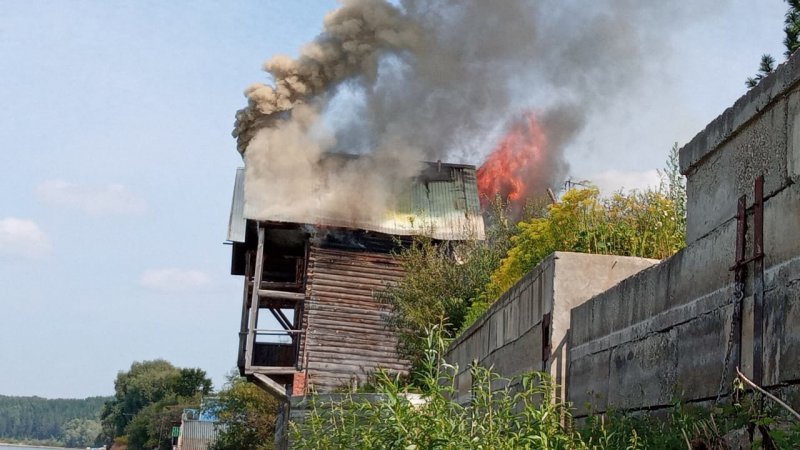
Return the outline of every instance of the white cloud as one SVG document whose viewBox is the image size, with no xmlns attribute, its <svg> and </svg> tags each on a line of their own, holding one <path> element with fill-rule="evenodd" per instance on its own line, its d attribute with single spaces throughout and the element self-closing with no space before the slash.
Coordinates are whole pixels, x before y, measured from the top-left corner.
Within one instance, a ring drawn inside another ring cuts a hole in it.
<svg viewBox="0 0 800 450">
<path fill-rule="evenodd" d="M 0 219 L 0 253 L 29 258 L 39 258 L 47 255 L 51 250 L 51 244 L 49 239 L 36 223 L 30 220 L 9 217 Z"/>
<path fill-rule="evenodd" d="M 636 189 L 641 190 L 648 188 L 658 188 L 661 179 L 656 169 L 644 171 L 631 171 L 609 170 L 592 175 L 587 179 L 597 186 L 604 195 L 611 194 L 620 190 L 628 191 Z"/>
<path fill-rule="evenodd" d="M 139 282 L 144 287 L 157 290 L 174 292 L 177 291 L 187 291 L 207 286 L 211 281 L 209 276 L 205 273 L 199 270 L 175 268 L 164 268 L 160 269 L 150 269 L 145 271 L 140 277 Z"/>
<path fill-rule="evenodd" d="M 36 190 L 40 199 L 52 205 L 76 209 L 95 215 L 136 215 L 144 213 L 147 209 L 147 204 L 145 200 L 130 191 L 126 186 L 119 184 L 110 184 L 99 186 L 86 186 L 59 180 L 49 180 L 40 184 Z"/>
</svg>

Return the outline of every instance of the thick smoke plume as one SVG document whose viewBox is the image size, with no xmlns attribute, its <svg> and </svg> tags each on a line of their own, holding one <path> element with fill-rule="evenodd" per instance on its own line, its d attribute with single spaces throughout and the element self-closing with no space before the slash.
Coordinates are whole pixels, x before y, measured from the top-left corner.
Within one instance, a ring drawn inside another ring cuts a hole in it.
<svg viewBox="0 0 800 450">
<path fill-rule="evenodd" d="M 672 2 L 533 0 L 403 0 L 396 6 L 381 0 L 347 0 L 325 18 L 322 33 L 295 58 L 275 56 L 263 65 L 272 78 L 270 84 L 255 84 L 247 89 L 248 106 L 237 113 L 234 134 L 246 162 L 246 216 L 268 218 L 330 217 L 348 221 L 378 216 L 392 209 L 392 201 L 420 169 L 420 160 L 441 160 L 480 164 L 510 122 L 534 111 L 547 137 L 546 158 L 540 158 L 536 179 L 526 180 L 524 195 L 540 195 L 563 181 L 569 168 L 563 153 L 591 117 L 621 95 L 635 91 L 647 73 L 652 73 L 669 40 L 664 18 L 669 16 L 672 27 L 705 10 L 711 0 L 675 6 Z M 361 153 L 370 157 L 354 159 L 328 158 L 330 152 Z"/>
</svg>

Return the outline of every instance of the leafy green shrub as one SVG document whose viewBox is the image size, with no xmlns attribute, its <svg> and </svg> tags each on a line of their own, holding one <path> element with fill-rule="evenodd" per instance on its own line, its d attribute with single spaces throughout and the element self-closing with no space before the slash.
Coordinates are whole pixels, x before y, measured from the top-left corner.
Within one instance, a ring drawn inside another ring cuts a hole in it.
<svg viewBox="0 0 800 450">
<path fill-rule="evenodd" d="M 486 290 L 488 298 L 496 299 L 553 251 L 571 251 L 598 254 L 611 254 L 662 259 L 670 256 L 685 246 L 685 223 L 686 205 L 684 180 L 678 169 L 678 149 L 677 144 L 671 150 L 666 169 L 660 172 L 663 181 L 659 188 L 627 193 L 618 192 L 609 197 L 601 197 L 597 188 L 573 188 L 564 193 L 560 201 L 549 206 L 543 216 L 520 222 L 516 233 L 511 239 L 512 245 L 500 266 L 492 275 Z"/>
<path fill-rule="evenodd" d="M 364 401 L 355 396 L 349 396 L 340 402 L 324 403 L 312 398 L 310 412 L 304 421 L 291 423 L 292 444 L 297 448 L 354 449 L 450 449 L 479 448 L 508 449 L 531 448 L 580 448 L 580 435 L 570 432 L 562 423 L 569 423 L 569 410 L 551 399 L 552 387 L 548 377 L 538 373 L 526 375 L 517 380 L 503 379 L 491 370 L 477 366 L 470 367 L 473 383 L 473 396 L 470 403 L 461 405 L 452 400 L 456 392 L 453 375 L 456 368 L 445 364 L 441 356 L 447 344 L 440 331 L 428 335 L 424 360 L 417 378 L 421 382 L 425 403 L 416 405 L 406 397 L 406 391 L 398 380 L 384 373 L 378 375 L 376 388 L 383 400 L 372 402 Z M 517 381 L 520 386 L 515 389 L 510 386 Z M 507 386 L 493 391 L 492 386 Z"/>
<path fill-rule="evenodd" d="M 668 195 L 657 191 L 634 192 L 629 194 L 617 193 L 608 198 L 602 198 L 596 188 L 573 188 L 562 196 L 561 201 L 550 206 L 545 217 L 518 223 L 519 232 L 512 239 L 513 245 L 497 270 L 492 275 L 487 291 L 488 295 L 494 298 L 498 297 L 553 251 L 573 251 L 587 253 L 645 257 L 662 259 L 671 255 L 684 246 L 684 230 L 680 223 L 675 203 Z"/>
<path fill-rule="evenodd" d="M 105 403 L 101 416 L 102 426 L 101 442 L 110 443 L 120 436 L 127 436 L 128 447 L 132 450 L 159 448 L 168 449 L 172 448 L 170 432 L 172 422 L 179 421 L 182 408 L 199 406 L 201 396 L 211 393 L 212 386 L 204 371 L 196 368 L 178 368 L 164 360 L 152 360 L 132 363 L 129 371 L 119 371 L 115 381 L 115 396 Z"/>
<path fill-rule="evenodd" d="M 503 205 L 497 202 L 492 205 L 486 241 L 472 240 L 458 243 L 454 242 L 442 243 L 423 237 L 416 237 L 411 245 L 396 253 L 395 257 L 405 271 L 405 276 L 401 281 L 378 294 L 378 299 L 392 305 L 394 312 L 390 319 L 390 325 L 396 329 L 400 338 L 400 351 L 417 368 L 422 358 L 425 338 L 423 331 L 434 325 L 442 325 L 441 329 L 446 336 L 452 337 L 461 329 L 473 304 L 485 302 L 484 291 L 492 273 L 496 270 L 508 248 L 512 230 Z"/>
<path fill-rule="evenodd" d="M 223 390 L 220 391 L 213 407 L 218 417 L 218 422 L 220 426 L 217 438 L 210 448 L 212 450 L 260 450 L 273 448 L 276 416 L 279 408 L 278 401 L 262 389 L 236 374 L 232 374 Z"/>
<path fill-rule="evenodd" d="M 409 399 L 407 390 L 400 381 L 384 372 L 378 374 L 376 384 L 379 401 L 366 401 L 355 393 L 337 401 L 324 401 L 321 397 L 309 396 L 310 410 L 304 421 L 289 423 L 293 448 L 355 449 L 574 449 L 579 450 L 612 449 L 731 449 L 731 432 L 760 424 L 773 425 L 769 430 L 770 439 L 779 448 L 796 448 L 800 440 L 800 427 L 782 417 L 778 411 L 755 414 L 752 406 L 759 403 L 758 399 L 712 410 L 676 404 L 666 417 L 659 418 L 644 413 L 634 414 L 612 413 L 590 416 L 579 428 L 572 418 L 570 406 L 553 398 L 554 386 L 546 373 L 532 373 L 509 379 L 503 378 L 490 369 L 475 365 L 469 368 L 473 381 L 470 401 L 463 405 L 455 402 L 456 390 L 454 376 L 458 369 L 446 363 L 442 357 L 448 343 L 438 328 L 426 337 L 424 356 L 417 378 L 421 383 L 424 403 L 418 404 Z M 760 448 L 761 440 L 755 437 L 751 448 Z"/>
</svg>

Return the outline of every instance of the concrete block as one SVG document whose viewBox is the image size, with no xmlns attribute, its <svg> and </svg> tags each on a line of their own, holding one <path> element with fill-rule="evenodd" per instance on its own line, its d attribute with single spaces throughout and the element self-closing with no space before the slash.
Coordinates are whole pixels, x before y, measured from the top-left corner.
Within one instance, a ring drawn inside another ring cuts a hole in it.
<svg viewBox="0 0 800 450">
<path fill-rule="evenodd" d="M 668 296 L 672 307 L 684 304 L 694 299 L 710 293 L 733 282 L 733 272 L 728 269 L 735 263 L 736 225 L 735 221 L 729 221 L 704 238 L 692 243 L 668 260 L 669 266 L 669 285 Z"/>
<path fill-rule="evenodd" d="M 609 319 L 613 313 L 616 298 L 606 295 L 601 295 L 592 299 L 592 311 L 591 336 L 604 336 L 610 333 L 612 329 L 612 321 Z"/>
<path fill-rule="evenodd" d="M 553 255 L 551 262 L 542 270 L 541 283 L 541 289 L 538 301 L 539 308 L 536 317 L 539 318 L 546 313 L 552 311 L 552 302 L 555 291 L 555 266 L 557 263 L 557 258 Z"/>
<path fill-rule="evenodd" d="M 592 299 L 586 303 L 573 309 L 571 315 L 572 345 L 576 346 L 645 321 L 672 308 L 688 303 L 698 297 L 716 290 L 732 281 L 728 268 L 733 262 L 733 249 L 736 236 L 730 236 L 730 230 L 725 228 L 683 250 L 671 258 L 653 267 L 645 269 Z"/>
<path fill-rule="evenodd" d="M 778 378 L 780 382 L 796 382 L 800 380 L 800 274 L 795 273 L 793 280 L 787 280 L 787 283 L 770 293 L 769 302 L 774 304 L 779 302 L 783 303 L 784 317 L 782 336 L 778 353 Z"/>
<path fill-rule="evenodd" d="M 783 188 L 787 183 L 787 132 L 786 121 L 787 101 L 783 100 L 775 103 L 743 128 L 734 136 L 709 155 L 688 173 L 687 180 L 687 243 L 692 243 L 735 216 L 738 197 L 745 194 L 752 201 L 754 179 L 763 174 L 765 178 L 765 195 L 769 195 Z"/>
<path fill-rule="evenodd" d="M 457 392 L 457 396 L 456 401 L 460 403 L 464 403 L 469 400 L 470 392 L 472 385 L 472 378 L 471 374 L 469 370 L 465 370 L 457 375 L 455 379 L 455 384 Z"/>
<path fill-rule="evenodd" d="M 789 177 L 796 182 L 800 181 L 800 91 L 796 90 L 789 95 L 789 100 L 787 117 L 788 137 L 787 160 L 787 169 Z"/>
<path fill-rule="evenodd" d="M 755 350 L 754 339 L 754 297 L 751 295 L 742 299 L 742 316 L 741 329 L 742 339 L 740 352 L 741 356 L 737 358 L 740 363 L 740 369 L 745 376 L 753 379 Z M 727 310 L 732 308 L 725 308 L 726 315 L 730 317 L 730 312 Z M 724 348 L 720 352 L 721 356 L 725 350 Z M 723 335 L 727 338 L 727 334 Z"/>
<path fill-rule="evenodd" d="M 497 313 L 501 310 L 496 310 L 496 312 L 490 316 L 488 321 L 490 336 L 490 341 L 489 352 L 492 352 L 503 345 L 503 334 L 504 332 L 503 327 L 504 323 L 502 313 Z"/>
<path fill-rule="evenodd" d="M 763 384 L 769 386 L 777 384 L 781 378 L 781 348 L 785 329 L 786 319 L 785 310 L 786 302 L 782 290 L 774 290 L 765 293 L 764 302 L 763 368 L 763 376 L 762 380 Z"/>
<path fill-rule="evenodd" d="M 523 293 L 518 303 L 519 307 L 518 312 L 518 332 L 521 334 L 528 330 L 534 322 L 533 317 L 533 292 L 537 286 L 535 282 L 531 284 L 530 288 Z"/>
<path fill-rule="evenodd" d="M 478 353 L 470 357 L 473 359 L 478 358 L 479 355 L 483 355 L 488 354 L 490 350 L 491 336 L 491 329 L 490 322 L 487 321 L 484 327 L 480 328 L 477 334 L 478 343 L 477 349 Z"/>
<path fill-rule="evenodd" d="M 508 304 L 504 310 L 504 315 L 506 320 L 504 340 L 505 343 L 518 339 L 520 335 L 519 318 L 519 309 L 520 297 L 517 300 Z"/>
<path fill-rule="evenodd" d="M 557 332 L 555 338 L 560 340 L 570 326 L 568 310 L 584 303 L 594 296 L 598 298 L 603 297 L 602 293 L 609 291 L 617 291 L 620 285 L 626 285 L 626 278 L 658 263 L 658 260 L 610 255 L 590 255 L 579 253 L 557 252 L 558 259 L 555 270 L 554 328 Z M 614 301 L 606 301 L 596 308 L 604 320 L 597 323 L 599 333 L 607 333 L 627 324 L 630 320 L 626 317 L 630 312 L 627 306 Z"/>
<path fill-rule="evenodd" d="M 800 185 L 793 184 L 765 202 L 764 211 L 764 235 L 765 267 L 771 267 L 784 262 L 800 255 Z"/>
<path fill-rule="evenodd" d="M 677 332 L 673 329 L 667 332 L 655 334 L 645 339 L 624 344 L 612 349 L 609 377 L 609 386 L 613 387 L 608 394 L 609 407 L 616 409 L 624 409 L 650 406 L 667 405 L 675 398 L 676 389 L 678 357 L 676 340 Z"/>
<path fill-rule="evenodd" d="M 628 326 L 646 319 L 664 311 L 679 304 L 670 297 L 669 283 L 670 285 L 670 270 L 672 266 L 668 260 L 637 275 L 637 279 L 644 285 L 638 292 L 636 305 L 631 305 L 631 308 L 633 317 Z"/>
<path fill-rule="evenodd" d="M 677 335 L 677 371 L 676 382 L 677 394 L 685 400 L 692 399 L 708 398 L 716 395 L 719 385 L 722 372 L 726 343 L 730 328 L 730 308 L 717 310 L 675 327 Z"/>
<path fill-rule="evenodd" d="M 765 271 L 764 326 L 764 375 L 763 382 L 767 385 L 774 385 L 783 380 L 791 380 L 800 378 L 797 374 L 800 369 L 797 363 L 797 350 L 800 337 L 800 322 L 798 322 L 798 302 L 800 302 L 800 255 L 790 261 Z"/>
<path fill-rule="evenodd" d="M 590 327 L 591 323 L 591 315 L 592 309 L 591 302 L 588 302 L 574 308 L 570 312 L 570 346 L 572 347 L 586 343 L 591 337 Z"/>
<path fill-rule="evenodd" d="M 708 155 L 714 151 L 762 111 L 766 109 L 773 103 L 780 100 L 786 95 L 786 91 L 796 85 L 800 79 L 800 61 L 797 54 L 786 62 L 778 66 L 775 71 L 763 80 L 754 88 L 749 90 L 730 107 L 710 123 L 688 143 L 680 151 L 680 168 L 682 173 L 686 174 L 704 160 Z"/>
<path fill-rule="evenodd" d="M 570 362 L 567 391 L 568 399 L 575 409 L 575 417 L 581 417 L 595 411 L 607 411 L 610 373 L 610 350 L 602 351 Z"/>
<path fill-rule="evenodd" d="M 541 359 L 541 330 L 540 326 L 536 326 L 530 331 L 519 337 L 519 339 L 499 349 L 483 360 L 482 365 L 486 367 L 493 366 L 496 372 L 505 377 L 513 377 L 527 372 L 536 371 L 540 371 L 544 368 Z"/>
</svg>

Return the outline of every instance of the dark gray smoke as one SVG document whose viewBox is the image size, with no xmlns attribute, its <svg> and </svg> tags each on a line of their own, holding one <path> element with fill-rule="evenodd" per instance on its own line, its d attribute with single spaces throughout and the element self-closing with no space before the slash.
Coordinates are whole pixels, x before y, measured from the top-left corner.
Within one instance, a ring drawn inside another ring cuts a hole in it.
<svg viewBox="0 0 800 450">
<path fill-rule="evenodd" d="M 668 36 L 689 19 L 707 11 L 715 0 L 687 3 L 628 0 L 579 1 L 575 0 L 401 0 L 398 7 L 381 0 L 344 0 L 340 9 L 328 14 L 320 37 L 303 49 L 298 59 L 276 56 L 264 65 L 273 78 L 272 85 L 257 84 L 247 89 L 248 106 L 237 113 L 235 135 L 246 160 L 249 212 L 257 216 L 272 213 L 268 208 L 294 212 L 300 203 L 313 215 L 320 203 L 309 204 L 308 197 L 335 199 L 331 209 L 366 216 L 385 209 L 396 188 L 419 169 L 418 160 L 450 160 L 480 164 L 510 120 L 531 109 L 541 118 L 548 138 L 546 165 L 533 171 L 539 179 L 529 181 L 529 194 L 541 195 L 545 189 L 562 183 L 569 166 L 562 155 L 592 114 L 601 114 L 611 101 L 637 90 L 648 74 L 656 73 L 661 57 L 669 47 Z M 330 150 L 372 154 L 374 158 L 356 168 L 340 167 L 338 174 L 330 174 L 319 159 Z M 254 198 L 272 190 L 288 195 L 288 199 Z M 332 100 L 337 106 L 335 119 L 324 121 Z M 337 103 L 344 93 L 357 101 Z M 303 105 L 303 112 L 291 113 L 297 105 Z M 333 130 L 325 130 L 321 123 L 333 124 Z M 365 191 L 372 193 L 366 201 L 362 198 Z M 369 180 L 359 176 L 369 172 Z"/>
</svg>

